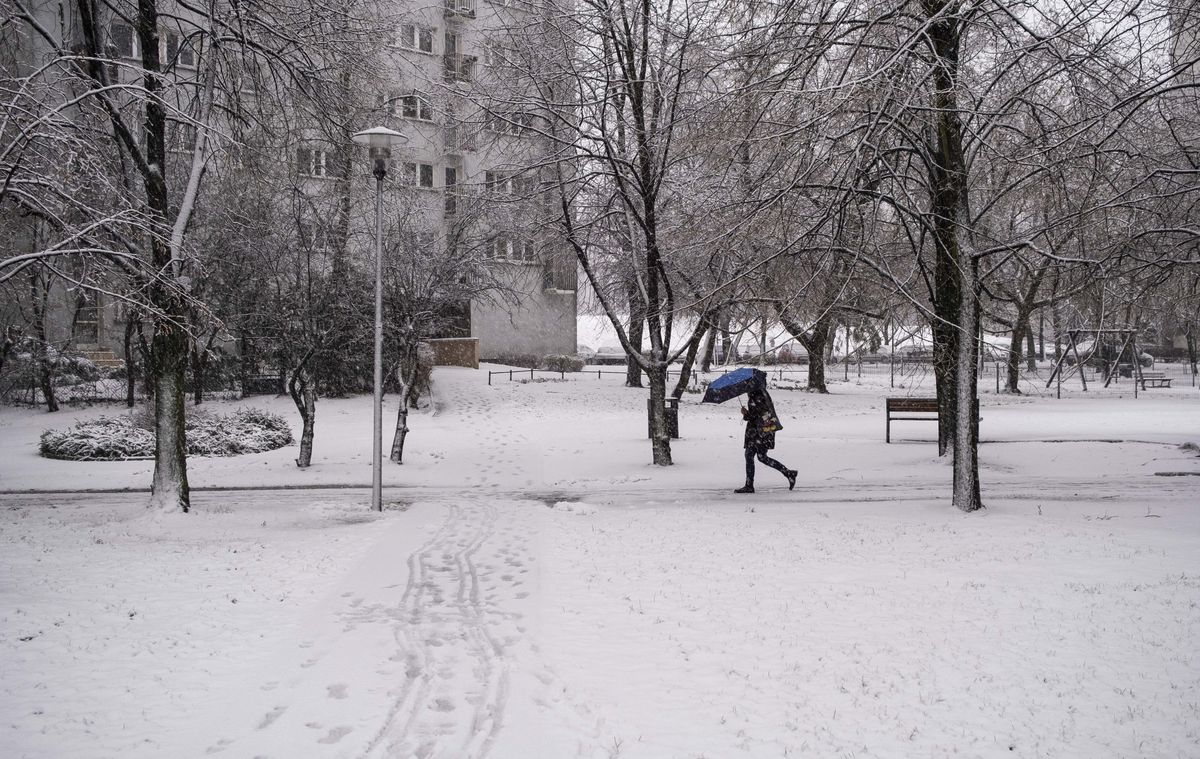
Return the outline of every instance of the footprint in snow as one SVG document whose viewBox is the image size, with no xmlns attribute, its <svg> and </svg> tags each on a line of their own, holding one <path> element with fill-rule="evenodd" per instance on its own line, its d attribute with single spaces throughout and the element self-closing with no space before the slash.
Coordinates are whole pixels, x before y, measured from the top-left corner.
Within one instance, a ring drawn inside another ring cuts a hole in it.
<svg viewBox="0 0 1200 759">
<path fill-rule="evenodd" d="M 347 686 L 344 684 L 335 684 L 327 686 L 327 696 L 332 699 L 345 699 L 347 696 Z"/>
<path fill-rule="evenodd" d="M 277 720 L 286 710 L 287 707 L 283 706 L 277 706 L 264 716 L 257 727 L 258 730 L 264 730 Z"/>
<path fill-rule="evenodd" d="M 324 737 L 317 741 L 321 744 L 335 744 L 352 731 L 352 728 L 345 726 L 340 726 L 335 728 L 330 729 L 329 733 Z"/>
</svg>

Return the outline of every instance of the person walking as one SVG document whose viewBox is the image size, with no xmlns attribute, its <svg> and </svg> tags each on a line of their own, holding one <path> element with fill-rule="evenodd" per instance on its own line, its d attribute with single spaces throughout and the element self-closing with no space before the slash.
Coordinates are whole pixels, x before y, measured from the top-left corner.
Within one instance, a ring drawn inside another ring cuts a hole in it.
<svg viewBox="0 0 1200 759">
<path fill-rule="evenodd" d="M 768 456 L 766 452 L 775 448 L 775 433 L 782 427 L 764 383 L 748 392 L 748 405 L 741 408 L 743 418 L 746 422 L 744 439 L 746 479 L 743 487 L 733 491 L 742 494 L 754 493 L 755 459 L 781 472 L 788 481 L 789 490 L 794 489 L 798 471 L 793 469 L 789 469 L 782 463 Z"/>
</svg>

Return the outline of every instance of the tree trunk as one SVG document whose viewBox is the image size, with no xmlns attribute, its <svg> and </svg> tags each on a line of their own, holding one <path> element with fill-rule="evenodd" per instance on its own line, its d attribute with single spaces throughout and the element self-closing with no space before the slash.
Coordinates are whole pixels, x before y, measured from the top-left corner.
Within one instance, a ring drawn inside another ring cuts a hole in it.
<svg viewBox="0 0 1200 759">
<path fill-rule="evenodd" d="M 217 330 L 211 330 L 202 348 L 197 343 L 192 342 L 190 348 L 191 352 L 192 374 L 194 385 L 194 405 L 199 405 L 203 402 L 204 382 L 207 371 L 207 366 L 211 358 L 211 350 L 218 334 Z"/>
<path fill-rule="evenodd" d="M 716 346 L 716 341 L 718 329 L 715 324 L 708 329 L 704 344 L 703 357 L 701 363 L 701 372 L 706 373 L 711 370 L 712 363 Z"/>
<path fill-rule="evenodd" d="M 186 473 L 185 390 L 185 373 L 188 351 L 188 338 L 181 327 L 159 318 L 152 338 L 150 372 L 154 392 L 156 448 L 151 501 L 153 506 L 165 510 L 181 509 L 186 514 L 190 509 L 190 492 Z M 183 309 L 172 309 L 182 319 Z"/>
<path fill-rule="evenodd" d="M 1022 394 L 1019 387 L 1021 356 L 1021 347 L 1027 336 L 1032 337 L 1031 326 L 1029 322 L 1029 315 L 1019 311 L 1015 318 L 1010 341 L 1010 348 L 1006 355 L 1006 382 L 1005 391 L 1012 394 Z"/>
<path fill-rule="evenodd" d="M 632 348 L 637 351 L 642 351 L 645 324 L 644 305 L 640 303 L 638 293 L 632 287 L 627 301 L 629 305 L 629 313 L 628 337 Z M 627 357 L 626 361 L 627 369 L 625 387 L 643 387 L 641 378 L 642 374 L 641 369 L 635 360 Z"/>
<path fill-rule="evenodd" d="M 806 388 L 807 392 L 815 392 L 821 394 L 828 394 L 825 372 L 825 356 L 828 345 L 832 319 L 827 315 L 820 318 L 815 325 L 807 342 L 799 337 L 797 339 L 801 341 L 809 355 L 808 376 Z"/>
<path fill-rule="evenodd" d="M 193 404 L 198 406 L 202 404 L 203 400 L 203 387 L 204 377 L 207 360 L 193 344 L 190 351 L 193 387 Z"/>
<path fill-rule="evenodd" d="M 666 362 L 656 361 L 646 373 L 649 385 L 650 397 L 649 421 L 650 421 L 653 463 L 659 466 L 669 466 L 673 464 L 665 411 L 666 385 Z"/>
<path fill-rule="evenodd" d="M 315 384 L 307 365 L 314 351 L 310 350 L 291 373 L 288 382 L 288 391 L 302 419 L 302 430 L 298 456 L 295 461 L 299 469 L 308 468 L 311 463 L 315 425 L 315 409 L 317 397 Z"/>
<path fill-rule="evenodd" d="M 138 323 L 136 319 L 128 319 L 125 326 L 123 344 L 123 351 L 126 368 L 126 404 L 129 409 L 135 406 L 136 372 L 134 338 Z"/>
<path fill-rule="evenodd" d="M 1027 320 L 1026 339 L 1026 370 L 1033 373 L 1037 368 L 1037 347 L 1035 337 L 1031 320 Z"/>
<path fill-rule="evenodd" d="M 31 273 L 31 292 L 33 323 L 33 357 L 38 386 L 46 403 L 48 413 L 56 412 L 60 409 L 55 396 L 53 384 L 54 362 L 50 356 L 50 347 L 47 337 L 45 319 L 49 286 L 38 267 L 34 267 Z"/>
<path fill-rule="evenodd" d="M 731 353 L 733 348 L 731 332 L 730 328 L 731 318 L 727 313 L 723 313 L 720 318 L 719 327 L 721 336 L 722 352 L 722 357 L 721 361 L 722 365 L 729 365 L 732 361 Z"/>
<path fill-rule="evenodd" d="M 930 42 L 935 56 L 932 101 L 936 136 L 930 168 L 931 206 L 936 254 L 933 333 L 939 408 L 939 451 L 953 450 L 954 463 L 953 505 L 966 513 L 982 508 L 978 475 L 976 402 L 979 310 L 978 301 L 978 263 L 964 243 L 964 225 L 969 222 L 966 166 L 962 142 L 962 126 L 957 101 L 957 78 L 963 19 L 948 11 L 946 0 L 923 0 Z"/>
<path fill-rule="evenodd" d="M 400 384 L 399 393 L 399 406 L 394 436 L 389 458 L 394 463 L 401 464 L 406 436 L 409 431 L 407 420 L 410 404 L 415 402 L 413 395 L 416 374 L 419 370 L 416 344 L 408 343 L 402 347 L 399 365 L 398 378 Z"/>
<path fill-rule="evenodd" d="M 18 327 L 12 325 L 8 325 L 5 330 L 2 342 L 0 345 L 0 376 L 2 376 L 4 367 L 9 357 L 12 353 L 16 346 L 19 333 Z"/>
<path fill-rule="evenodd" d="M 776 313 L 785 330 L 803 346 L 808 353 L 808 379 L 806 391 L 828 394 L 825 377 L 825 356 L 831 325 L 833 321 L 832 314 L 829 310 L 825 310 L 822 315 L 809 331 L 805 331 L 799 323 L 790 316 L 783 304 L 776 304 Z"/>
<path fill-rule="evenodd" d="M 1190 364 L 1193 377 L 1197 372 L 1197 365 L 1198 361 L 1197 348 L 1197 343 L 1193 326 L 1189 325 L 1185 333 L 1188 356 L 1188 360 Z"/>
<path fill-rule="evenodd" d="M 407 399 L 407 388 L 402 388 L 401 401 L 398 413 L 394 436 L 390 454 L 390 460 L 397 464 L 402 464 L 403 451 L 406 438 L 409 429 L 407 425 L 407 418 L 409 411 Z"/>
<path fill-rule="evenodd" d="M 165 138 L 167 114 L 163 91 L 162 63 L 159 58 L 159 8 L 153 0 L 142 0 L 136 6 L 135 27 L 143 70 L 142 85 L 145 91 L 142 131 L 146 169 L 142 174 L 149 220 L 153 230 L 149 240 L 151 264 L 165 281 L 157 281 L 149 288 L 149 295 L 157 309 L 151 342 L 150 381 L 154 389 L 156 446 L 151 505 L 160 509 L 190 511 L 190 497 L 186 469 L 185 409 L 186 405 L 185 375 L 190 343 L 186 330 L 188 311 L 184 297 L 178 288 L 183 288 L 181 251 L 172 246 L 172 205 L 167 182 L 167 155 Z"/>
<path fill-rule="evenodd" d="M 1042 361 L 1046 361 L 1045 326 L 1046 321 L 1044 309 L 1039 312 L 1038 345 L 1038 359 Z"/>
<path fill-rule="evenodd" d="M 958 392 L 955 424 L 957 425 L 954 443 L 953 504 L 962 511 L 971 512 L 982 508 L 978 467 L 978 376 L 975 371 L 979 342 L 964 339 L 959 341 L 957 373 Z M 963 299 L 960 315 L 961 334 L 974 334 L 979 321 L 978 276 L 978 260 L 971 257 L 961 269 L 964 276 Z"/>
</svg>

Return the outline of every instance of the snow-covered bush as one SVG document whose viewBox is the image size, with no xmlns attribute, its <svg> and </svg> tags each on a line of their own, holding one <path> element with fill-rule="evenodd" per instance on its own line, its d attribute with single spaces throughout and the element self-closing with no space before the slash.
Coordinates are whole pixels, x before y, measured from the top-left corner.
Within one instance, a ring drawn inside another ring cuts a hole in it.
<svg viewBox="0 0 1200 759">
<path fill-rule="evenodd" d="M 585 362 L 577 356 L 569 355 L 548 355 L 542 358 L 540 368 L 553 371 L 564 372 L 578 372 L 582 370 Z"/>
<path fill-rule="evenodd" d="M 67 430 L 47 430 L 42 433 L 39 449 L 42 456 L 49 458 L 75 460 L 117 460 L 153 456 L 155 437 L 145 412 L 116 417 L 106 417 L 80 422 Z M 230 456 L 274 450 L 294 442 L 290 428 L 281 416 L 253 408 L 244 408 L 225 416 L 211 413 L 190 411 L 186 423 L 187 446 L 189 455 L 212 456 Z"/>
<path fill-rule="evenodd" d="M 136 426 L 128 416 L 116 417 L 100 417 L 96 419 L 77 423 L 74 427 L 64 430 L 47 430 L 42 433 L 39 448 L 40 455 L 48 458 L 74 460 L 116 460 L 152 456 L 154 449 L 154 435 L 149 431 Z"/>
</svg>

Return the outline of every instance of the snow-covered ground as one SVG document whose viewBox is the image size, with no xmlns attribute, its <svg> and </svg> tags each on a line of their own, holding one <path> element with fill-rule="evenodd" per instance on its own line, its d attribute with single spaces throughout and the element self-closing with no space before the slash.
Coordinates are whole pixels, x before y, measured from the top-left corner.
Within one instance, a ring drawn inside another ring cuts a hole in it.
<svg viewBox="0 0 1200 759">
<path fill-rule="evenodd" d="M 368 512 L 370 398 L 320 400 L 313 468 L 297 471 L 294 446 L 263 454 L 191 461 L 195 513 L 165 516 L 145 510 L 146 487 L 150 462 L 71 463 L 37 457 L 39 431 L 118 409 L 0 411 L 0 757 L 415 757 L 440 759 L 782 757 L 1200 757 L 1200 458 L 1181 444 L 1200 443 L 1200 393 L 1186 386 L 1128 397 L 984 398 L 981 454 L 986 512 L 963 516 L 948 505 L 950 467 L 936 456 L 933 423 L 896 423 L 893 445 L 883 444 L 883 397 L 922 389 L 889 390 L 887 376 L 834 384 L 828 397 L 777 388 L 772 394 L 785 425 L 775 455 L 802 473 L 794 492 L 774 470 L 759 471 L 757 495 L 733 495 L 743 476 L 737 403 L 706 407 L 685 395 L 672 468 L 650 466 L 643 390 L 623 388 L 619 375 L 487 384 L 486 370 L 438 369 L 435 413 L 415 414 L 403 466 L 385 464 L 385 513 Z M 285 398 L 249 401 L 296 418 Z"/>
</svg>

